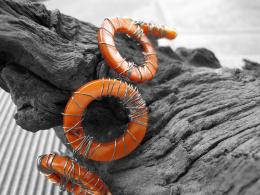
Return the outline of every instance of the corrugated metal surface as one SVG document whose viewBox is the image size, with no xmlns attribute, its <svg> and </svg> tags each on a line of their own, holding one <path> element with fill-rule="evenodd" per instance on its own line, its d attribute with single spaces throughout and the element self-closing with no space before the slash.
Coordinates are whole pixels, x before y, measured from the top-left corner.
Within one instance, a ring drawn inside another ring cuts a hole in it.
<svg viewBox="0 0 260 195">
<path fill-rule="evenodd" d="M 65 146 L 63 145 L 55 134 L 54 130 L 44 131 L 40 131 L 36 133 L 31 133 L 24 130 L 17 126 L 13 117 L 16 107 L 12 102 L 9 94 L 0 89 L 0 195 L 67 195 L 67 192 L 60 192 L 59 187 L 51 183 L 42 175 L 37 171 L 36 160 L 39 155 L 52 152 L 65 152 Z"/>
</svg>

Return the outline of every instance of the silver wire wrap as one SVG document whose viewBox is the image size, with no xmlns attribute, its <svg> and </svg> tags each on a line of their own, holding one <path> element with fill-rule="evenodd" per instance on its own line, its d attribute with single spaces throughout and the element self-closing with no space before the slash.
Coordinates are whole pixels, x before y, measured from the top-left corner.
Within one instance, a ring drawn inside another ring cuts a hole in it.
<svg viewBox="0 0 260 195">
<path fill-rule="evenodd" d="M 137 28 L 133 34 L 133 36 L 137 38 L 137 39 L 141 39 L 142 36 L 144 36 L 144 33 L 142 29 L 138 24 L 137 27 Z"/>
<path fill-rule="evenodd" d="M 159 37 L 165 37 L 167 33 L 166 31 L 166 27 L 167 26 L 158 24 L 143 22 L 145 21 L 135 21 L 135 24 L 139 26 L 146 25 L 148 26 L 148 33 L 152 35 L 154 35 L 154 32 L 157 31 L 159 32 Z"/>
<path fill-rule="evenodd" d="M 48 175 L 52 174 L 56 174 L 60 176 L 60 189 L 61 191 L 65 191 L 68 183 L 71 182 L 71 187 L 73 192 L 74 189 L 76 184 L 80 186 L 81 190 L 79 194 L 83 193 L 87 195 L 93 195 L 95 194 L 90 191 L 93 189 L 90 189 L 84 186 L 82 182 L 82 178 L 85 179 L 86 177 L 90 172 L 84 168 L 85 170 L 83 171 L 80 166 L 81 165 L 77 164 L 78 168 L 78 178 L 77 182 L 74 178 L 76 173 L 75 171 L 76 161 L 73 160 L 68 157 L 66 157 L 66 162 L 63 168 L 63 176 L 61 176 L 58 172 L 53 169 L 53 162 L 57 154 L 55 153 L 50 153 L 52 154 L 48 154 L 48 159 L 47 157 L 46 164 L 47 168 L 43 168 L 42 165 L 42 159 L 47 155 L 42 155 L 37 158 L 37 167 L 39 171 L 43 173 Z M 101 180 L 98 178 L 94 186 L 96 186 Z M 86 183 L 92 183 L 90 182 L 94 181 L 95 177 L 94 176 L 91 180 Z M 98 188 L 102 189 L 104 187 L 103 184 Z"/>
<path fill-rule="evenodd" d="M 111 97 L 114 89 L 115 83 L 116 81 L 120 81 L 116 94 L 115 99 L 117 97 L 122 106 L 129 110 L 128 117 L 130 121 L 138 124 L 143 126 L 147 126 L 147 123 L 143 123 L 142 121 L 138 120 L 138 118 L 142 118 L 147 112 L 146 104 L 138 90 L 137 87 L 120 80 L 108 78 L 108 83 L 106 87 L 104 85 L 104 78 L 102 78 L 102 86 L 100 90 L 100 97 L 94 98 L 92 95 L 83 93 L 75 92 L 75 93 L 91 97 L 95 100 L 99 100 L 103 95 L 104 90 L 106 90 L 107 97 Z M 101 143 L 95 147 L 91 154 L 89 154 L 90 148 L 95 138 L 85 134 L 77 139 L 71 142 L 67 142 L 67 144 L 72 144 L 76 142 L 80 141 L 79 145 L 73 149 L 73 158 L 82 157 L 85 159 L 89 159 L 96 151 L 102 145 Z M 76 130 L 83 127 L 77 127 L 78 124 L 84 120 L 84 114 L 82 117 L 76 124 L 71 127 L 63 127 L 68 129 L 64 131 L 64 135 L 71 131 Z M 122 84 L 125 84 L 125 89 L 123 97 L 118 98 L 119 91 L 121 90 Z M 110 160 L 114 160 L 117 147 L 117 143 L 115 138 L 114 143 L 114 150 Z M 128 126 L 124 133 L 128 133 L 131 137 L 133 141 L 137 142 L 137 138 L 129 131 Z M 124 141 L 124 137 L 123 135 L 124 149 L 124 153 L 126 150 L 126 146 Z M 74 115 L 64 115 L 67 116 L 76 116 Z M 82 108 L 81 104 L 77 105 Z"/>
<path fill-rule="evenodd" d="M 122 79 L 124 77 L 121 77 L 123 74 L 127 72 L 129 77 L 131 74 L 131 72 L 134 67 L 137 67 L 137 69 L 139 72 L 140 78 L 142 78 L 141 71 L 140 73 L 139 67 L 144 67 L 146 66 L 145 61 L 140 64 L 140 66 L 135 63 L 136 62 L 130 61 L 128 61 L 127 62 L 125 57 L 123 59 L 115 69 L 116 71 L 126 60 L 127 63 L 128 68 L 123 72 L 120 73 L 118 78 Z M 141 39 L 142 36 L 144 36 L 144 33 L 140 25 L 141 24 L 145 23 L 144 22 L 140 22 L 134 21 L 133 20 L 129 18 L 132 22 L 128 29 L 130 30 L 134 24 L 137 24 L 137 28 L 133 34 L 133 37 L 137 39 Z M 104 30 L 115 42 L 113 34 L 108 29 L 104 27 L 100 27 L 99 30 Z M 115 44 L 109 44 L 105 42 L 99 42 L 97 43 L 101 45 L 103 44 L 114 49 L 118 52 L 116 47 Z M 115 31 L 116 31 L 115 27 L 113 23 L 109 18 L 105 18 L 105 20 L 107 20 Z M 119 27 L 122 26 L 118 17 L 117 18 L 117 23 Z M 128 77 L 123 80 L 129 81 Z M 145 52 L 143 52 L 145 59 L 146 55 Z M 127 34 L 125 34 L 129 37 L 131 37 Z M 151 73 L 150 69 L 149 72 Z"/>
</svg>

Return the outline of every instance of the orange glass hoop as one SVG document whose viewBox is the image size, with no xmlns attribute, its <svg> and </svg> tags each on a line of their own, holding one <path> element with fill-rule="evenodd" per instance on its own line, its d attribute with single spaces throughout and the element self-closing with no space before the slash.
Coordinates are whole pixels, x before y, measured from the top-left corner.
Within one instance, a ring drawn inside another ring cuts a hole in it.
<svg viewBox="0 0 260 195">
<path fill-rule="evenodd" d="M 97 35 L 98 42 L 100 51 L 108 64 L 112 68 L 118 73 L 127 77 L 132 81 L 141 83 L 148 80 L 152 80 L 158 68 L 156 53 L 151 43 L 142 30 L 133 20 L 126 18 L 112 18 L 110 19 L 106 18 L 99 29 Z M 137 65 L 132 62 L 125 61 L 127 60 L 121 56 L 115 45 L 114 37 L 117 32 L 125 33 L 134 38 L 140 43 L 144 51 L 143 53 L 144 55 L 145 61 L 143 65 Z"/>
<path fill-rule="evenodd" d="M 91 159 L 97 161 L 107 161 L 116 160 L 125 157 L 137 147 L 141 142 L 147 130 L 148 116 L 147 108 L 137 89 L 126 83 L 115 79 L 101 79 L 92 81 L 84 85 L 72 94 L 72 96 L 69 100 L 64 111 L 64 133 L 75 154 L 79 155 L 87 159 Z M 118 98 L 130 112 L 129 117 L 130 121 L 127 125 L 127 129 L 123 135 L 111 142 L 97 142 L 92 138 L 85 134 L 82 124 L 84 111 L 91 102 L 105 96 L 112 96 Z"/>
<path fill-rule="evenodd" d="M 108 189 L 101 179 L 93 172 L 88 171 L 88 170 L 81 166 L 76 162 L 68 157 L 66 157 L 54 154 L 43 155 L 38 157 L 38 170 L 54 183 L 60 185 L 69 192 L 73 193 L 75 195 L 111 195 Z"/>
</svg>

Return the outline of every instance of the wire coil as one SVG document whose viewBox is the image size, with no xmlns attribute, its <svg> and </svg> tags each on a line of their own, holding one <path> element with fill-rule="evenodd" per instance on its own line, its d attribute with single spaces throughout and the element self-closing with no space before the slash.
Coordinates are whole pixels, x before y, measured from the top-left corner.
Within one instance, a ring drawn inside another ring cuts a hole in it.
<svg viewBox="0 0 260 195">
<path fill-rule="evenodd" d="M 108 189 L 101 179 L 94 173 L 88 170 L 81 166 L 75 161 L 68 157 L 52 153 L 52 154 L 43 155 L 39 156 L 37 160 L 37 164 L 38 170 L 48 178 L 54 183 L 59 184 L 61 190 L 66 190 L 75 194 L 80 195 L 111 195 Z"/>
<path fill-rule="evenodd" d="M 146 132 L 148 123 L 148 111 L 145 102 L 142 98 L 136 87 L 115 79 L 102 79 L 92 81 L 83 86 L 74 93 L 68 102 L 64 112 L 64 134 L 73 149 L 73 154 L 76 156 L 80 156 L 84 158 L 99 161 L 107 161 L 116 160 L 125 157 L 139 145 L 143 138 Z M 84 117 L 84 111 L 91 102 L 102 97 L 110 97 L 112 96 L 118 98 L 124 107 L 129 110 L 129 115 L 128 113 L 129 121 L 128 126 L 123 135 L 113 141 L 103 143 L 95 141 L 91 136 L 85 134 L 82 124 Z"/>
<path fill-rule="evenodd" d="M 158 67 L 156 53 L 151 43 L 145 34 L 141 26 L 135 24 L 133 20 L 126 18 L 106 18 L 101 26 L 98 31 L 97 36 L 100 51 L 108 64 L 112 68 L 121 76 L 124 76 L 128 78 L 132 81 L 140 83 L 144 82 L 148 80 L 152 80 L 156 72 Z M 138 41 L 142 47 L 144 51 L 143 53 L 146 57 L 146 61 L 145 61 L 140 65 L 128 61 L 121 56 L 115 45 L 114 37 L 117 32 L 124 33 L 131 37 L 132 37 Z M 152 66 L 148 61 L 152 62 Z"/>
</svg>

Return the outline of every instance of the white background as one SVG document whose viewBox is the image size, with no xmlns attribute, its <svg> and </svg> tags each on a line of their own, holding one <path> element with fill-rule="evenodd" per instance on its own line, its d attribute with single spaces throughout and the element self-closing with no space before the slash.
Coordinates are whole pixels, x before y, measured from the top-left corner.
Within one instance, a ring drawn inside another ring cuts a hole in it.
<svg viewBox="0 0 260 195">
<path fill-rule="evenodd" d="M 222 65 L 230 67 L 239 67 L 243 64 L 242 59 L 245 58 L 260 62 L 260 0 L 126 0 L 51 0 L 44 3 L 50 10 L 57 9 L 64 13 L 99 26 L 105 17 L 111 17 L 116 16 L 121 17 L 125 16 L 140 20 L 144 20 L 148 22 L 154 22 L 171 26 L 177 29 L 178 35 L 177 39 L 173 41 L 162 40 L 161 45 L 170 45 L 174 48 L 183 46 L 190 48 L 205 47 L 211 49 L 221 61 Z"/>
</svg>

